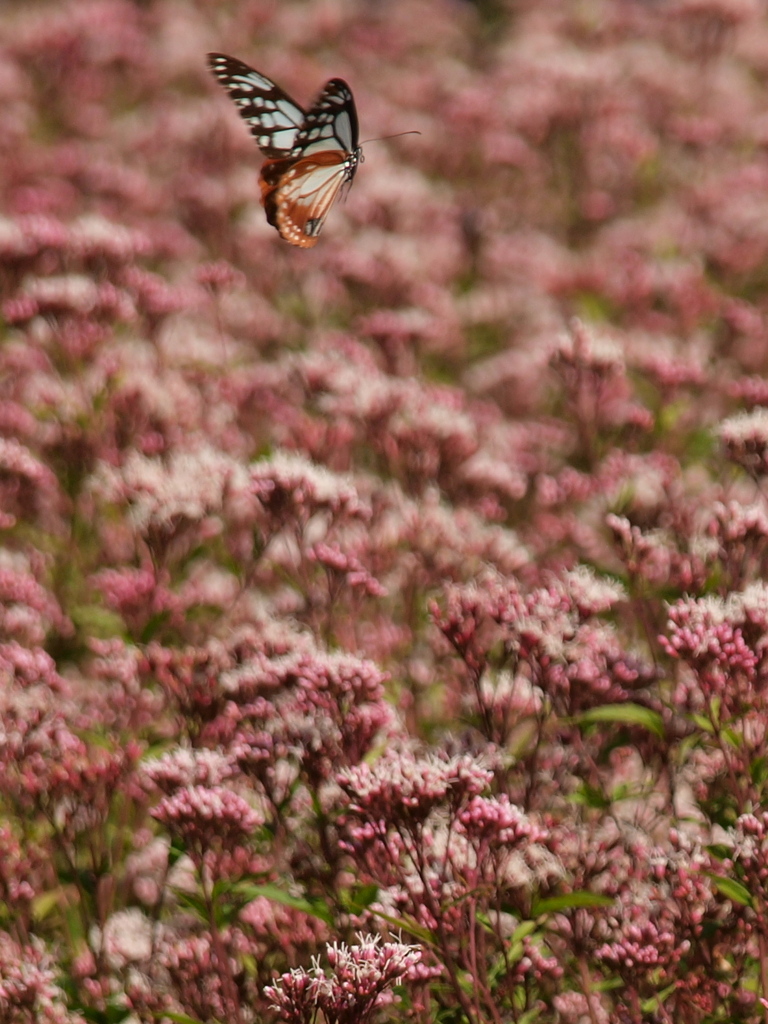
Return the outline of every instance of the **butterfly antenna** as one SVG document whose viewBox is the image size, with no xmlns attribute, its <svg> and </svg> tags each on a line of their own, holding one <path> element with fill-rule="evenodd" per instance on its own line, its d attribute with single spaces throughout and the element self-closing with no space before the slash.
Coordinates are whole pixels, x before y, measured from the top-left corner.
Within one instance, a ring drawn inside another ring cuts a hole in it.
<svg viewBox="0 0 768 1024">
<path fill-rule="evenodd" d="M 382 137 L 364 140 L 360 143 L 361 145 L 376 141 L 381 141 L 411 134 L 421 135 L 420 131 L 413 130 L 393 134 Z"/>
</svg>

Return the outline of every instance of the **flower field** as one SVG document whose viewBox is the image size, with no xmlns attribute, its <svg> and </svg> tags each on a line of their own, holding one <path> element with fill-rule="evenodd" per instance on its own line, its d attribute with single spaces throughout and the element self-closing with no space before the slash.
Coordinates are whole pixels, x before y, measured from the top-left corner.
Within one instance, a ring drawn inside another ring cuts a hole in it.
<svg viewBox="0 0 768 1024">
<path fill-rule="evenodd" d="M 5 0 L 0 14 L 0 1024 L 723 1024 L 768 1021 L 768 10 L 757 0 Z M 366 160 L 311 251 L 287 244 L 267 222 L 259 198 L 260 149 L 205 63 L 210 50 L 244 59 L 306 106 L 332 76 L 354 90 Z"/>
</svg>

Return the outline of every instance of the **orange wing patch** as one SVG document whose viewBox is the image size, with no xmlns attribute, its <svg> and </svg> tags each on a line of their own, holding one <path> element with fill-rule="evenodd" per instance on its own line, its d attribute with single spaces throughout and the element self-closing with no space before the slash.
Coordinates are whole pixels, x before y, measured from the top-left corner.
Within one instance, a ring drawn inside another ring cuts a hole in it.
<svg viewBox="0 0 768 1024">
<path fill-rule="evenodd" d="M 269 223 L 276 227 L 283 238 L 295 245 L 305 248 L 314 247 L 325 220 L 341 188 L 348 176 L 348 155 L 342 150 L 323 150 L 297 160 L 270 160 L 263 165 L 260 177 L 262 200 Z"/>
</svg>

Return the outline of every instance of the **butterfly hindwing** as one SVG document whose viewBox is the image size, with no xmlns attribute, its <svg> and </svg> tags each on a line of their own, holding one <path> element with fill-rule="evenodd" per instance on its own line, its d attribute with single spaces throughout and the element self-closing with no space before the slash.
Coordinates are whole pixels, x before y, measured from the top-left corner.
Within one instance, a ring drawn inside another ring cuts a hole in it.
<svg viewBox="0 0 768 1024">
<path fill-rule="evenodd" d="M 265 156 L 272 158 L 284 157 L 291 153 L 296 145 L 297 137 L 305 119 L 305 112 L 293 99 L 268 78 L 237 59 L 218 53 L 210 53 L 208 57 L 209 65 L 213 73 L 229 94 Z"/>
<path fill-rule="evenodd" d="M 274 193 L 265 198 L 268 220 L 275 225 L 283 238 L 300 247 L 307 248 L 315 245 L 326 218 L 342 187 L 348 179 L 349 172 L 343 151 L 334 150 L 316 153 L 296 161 L 281 174 Z"/>
<path fill-rule="evenodd" d="M 358 121 L 353 97 L 348 85 L 341 79 L 330 80 L 306 112 L 268 78 L 236 59 L 216 53 L 208 55 L 211 70 L 230 94 L 267 159 L 261 170 L 260 185 L 268 222 L 277 228 L 281 236 L 292 244 L 305 248 L 314 246 L 330 209 L 344 186 L 351 183 L 362 156 L 358 141 Z"/>
</svg>

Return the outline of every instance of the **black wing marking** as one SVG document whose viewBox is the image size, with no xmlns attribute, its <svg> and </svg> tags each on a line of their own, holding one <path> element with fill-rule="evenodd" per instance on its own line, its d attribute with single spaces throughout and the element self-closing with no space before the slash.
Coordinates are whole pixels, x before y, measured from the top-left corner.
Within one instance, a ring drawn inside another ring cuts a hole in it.
<svg viewBox="0 0 768 1024">
<path fill-rule="evenodd" d="M 305 111 L 293 99 L 271 80 L 243 62 L 221 53 L 209 53 L 208 60 L 210 69 L 220 83 L 227 91 L 236 105 L 241 116 L 247 123 L 260 149 L 269 158 L 285 157 L 293 153 L 306 117 Z"/>
<path fill-rule="evenodd" d="M 292 154 L 297 157 L 310 155 L 327 150 L 342 150 L 349 156 L 358 152 L 358 120 L 353 95 L 348 85 L 342 79 L 331 79 L 325 86 L 316 100 L 306 113 L 302 124 L 296 137 Z"/>
</svg>

